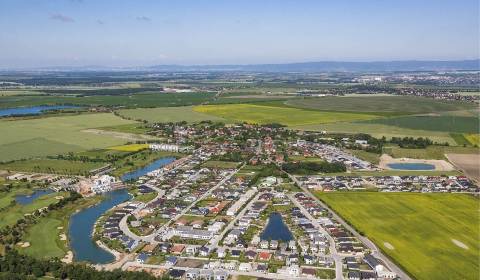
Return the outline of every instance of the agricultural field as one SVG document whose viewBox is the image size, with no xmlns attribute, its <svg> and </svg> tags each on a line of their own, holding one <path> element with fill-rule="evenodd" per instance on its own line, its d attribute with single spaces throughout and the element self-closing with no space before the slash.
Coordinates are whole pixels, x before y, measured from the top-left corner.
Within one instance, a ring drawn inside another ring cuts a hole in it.
<svg viewBox="0 0 480 280">
<path fill-rule="evenodd" d="M 128 140 L 108 135 L 88 132 L 87 129 L 133 123 L 133 121 L 126 120 L 109 113 L 100 113 L 98 114 L 85 114 L 81 115 L 53 117 L 14 121 L 0 120 L 0 131 L 2 131 L 2 136 L 0 139 L 0 157 L 2 161 L 6 161 L 36 157 L 74 152 L 97 148 L 104 148 L 116 145 L 124 144 Z"/>
<path fill-rule="evenodd" d="M 217 161 L 213 160 L 209 160 L 202 164 L 202 167 L 213 168 L 220 168 L 227 169 L 234 168 L 238 167 L 240 163 L 238 162 Z"/>
<path fill-rule="evenodd" d="M 149 148 L 149 144 L 125 144 L 127 145 L 123 145 L 110 147 L 107 149 L 112 150 L 124 152 L 137 152 Z"/>
<path fill-rule="evenodd" d="M 356 96 L 334 97 L 306 98 L 290 100 L 284 103 L 290 106 L 311 109 L 329 111 L 375 112 L 392 113 L 399 115 L 418 114 L 422 114 L 438 112 L 467 110 L 476 108 L 475 104 L 463 102 L 441 101 L 428 98 L 400 96 L 380 96 L 372 95 L 360 96 Z"/>
<path fill-rule="evenodd" d="M 389 146 L 384 148 L 384 152 L 390 155 L 395 158 L 404 158 L 427 159 L 446 159 L 444 155 L 448 153 L 463 154 L 476 154 L 480 153 L 480 151 L 478 148 L 470 147 L 463 147 L 441 146 L 429 146 L 424 149 L 413 149 L 401 148 L 397 146 Z"/>
<path fill-rule="evenodd" d="M 132 124 L 127 124 L 114 126 L 100 127 L 99 129 L 106 131 L 119 132 L 123 133 L 136 134 L 145 134 L 150 130 L 145 124 L 139 123 L 130 123 Z"/>
<path fill-rule="evenodd" d="M 426 115 L 422 116 L 415 116 L 399 117 L 383 119 L 379 119 L 367 121 L 367 123 L 380 124 L 404 128 L 418 130 L 449 132 L 464 133 L 478 133 L 480 125 L 480 118 L 476 117 L 448 116 L 433 116 Z"/>
<path fill-rule="evenodd" d="M 351 122 L 338 122 L 336 123 L 330 123 L 310 125 L 304 125 L 294 126 L 293 128 L 302 130 L 321 131 L 344 133 L 366 133 L 378 138 L 385 136 L 386 138 L 397 137 L 427 137 L 436 142 L 441 143 L 447 142 L 451 145 L 455 145 L 457 144 L 448 132 L 410 129 L 398 127 L 390 125 L 376 124 L 361 122 L 363 123 Z"/>
<path fill-rule="evenodd" d="M 90 162 L 75 161 L 55 159 L 33 159 L 29 160 L 21 160 L 8 163 L 0 164 L 0 170 L 15 171 L 31 172 L 42 173 L 59 174 L 74 175 L 87 175 L 92 170 L 97 169 L 105 165 L 104 163 Z"/>
<path fill-rule="evenodd" d="M 185 121 L 191 123 L 209 120 L 213 121 L 217 121 L 226 122 L 223 118 L 194 111 L 192 106 L 184 106 L 180 107 L 173 107 L 151 108 L 132 109 L 118 110 L 117 113 L 123 117 L 134 120 L 144 120 L 153 123 L 180 122 Z"/>
<path fill-rule="evenodd" d="M 463 135 L 471 145 L 475 145 L 480 146 L 480 134 L 465 134 Z"/>
<path fill-rule="evenodd" d="M 233 122 L 242 122 L 262 124 L 274 123 L 278 123 L 289 126 L 297 126 L 345 121 L 368 120 L 376 118 L 376 116 L 367 114 L 330 112 L 324 112 L 279 106 L 268 104 L 256 103 L 258 104 L 237 104 L 215 105 L 203 105 L 194 107 L 194 111 L 212 115 L 226 119 Z"/>
<path fill-rule="evenodd" d="M 180 106 L 197 105 L 208 101 L 213 100 L 215 93 L 178 93 L 172 94 L 157 92 L 145 92 L 128 94 L 118 94 L 118 89 L 110 93 L 112 95 L 89 93 L 81 90 L 78 96 L 72 95 L 51 95 L 45 96 L 33 95 L 11 96 L 0 96 L 0 108 L 6 108 L 32 106 L 45 105 L 69 105 L 92 106 L 121 106 L 129 108 L 146 107 L 159 107 Z M 131 92 L 133 89 L 125 89 Z M 68 93 L 68 91 L 63 91 L 63 93 Z M 69 94 L 75 94 L 74 91 Z"/>
<path fill-rule="evenodd" d="M 479 271 L 480 245 L 477 240 L 480 233 L 478 205 L 478 198 L 462 194 L 434 194 L 347 192 L 349 193 L 316 193 L 317 197 L 324 201 L 359 231 L 369 238 L 398 264 L 417 279 L 425 280 L 430 279 L 476 279 L 480 277 Z"/>
</svg>

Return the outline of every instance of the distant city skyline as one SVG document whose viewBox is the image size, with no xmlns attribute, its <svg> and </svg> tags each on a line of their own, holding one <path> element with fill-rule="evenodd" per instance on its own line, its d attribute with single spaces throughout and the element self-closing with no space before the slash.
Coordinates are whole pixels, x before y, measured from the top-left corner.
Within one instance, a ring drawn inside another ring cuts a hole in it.
<svg viewBox="0 0 480 280">
<path fill-rule="evenodd" d="M 398 1 L 326 1 L 248 0 L 236 1 L 190 0 L 168 1 L 132 0 L 1 0 L 0 5 L 0 67 L 23 68 L 34 67 L 98 65 L 102 66 L 123 67 L 176 64 L 184 65 L 285 63 L 319 61 L 385 61 L 408 60 L 459 60 L 480 58 L 479 2 L 475 0 L 455 1 L 412 0 Z"/>
</svg>

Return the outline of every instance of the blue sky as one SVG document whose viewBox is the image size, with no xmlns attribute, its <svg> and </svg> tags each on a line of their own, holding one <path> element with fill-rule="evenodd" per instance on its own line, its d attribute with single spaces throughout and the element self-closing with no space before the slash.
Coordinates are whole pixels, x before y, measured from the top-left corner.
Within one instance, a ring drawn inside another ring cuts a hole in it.
<svg viewBox="0 0 480 280">
<path fill-rule="evenodd" d="M 220 64 L 275 63 L 330 60 L 343 61 L 428 60 L 472 59 L 479 57 L 479 5 L 477 0 L 446 1 L 438 0 L 351 0 L 326 1 L 315 0 L 134 0 L 0 0 L 0 67 L 29 67 L 67 65 L 90 65 L 123 66 L 166 64 Z"/>
</svg>

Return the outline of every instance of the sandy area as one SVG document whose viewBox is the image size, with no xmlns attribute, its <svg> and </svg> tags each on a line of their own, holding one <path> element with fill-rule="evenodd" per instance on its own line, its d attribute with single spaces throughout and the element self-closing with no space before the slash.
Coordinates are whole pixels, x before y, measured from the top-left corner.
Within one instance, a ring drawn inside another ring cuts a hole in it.
<svg viewBox="0 0 480 280">
<path fill-rule="evenodd" d="M 457 246 L 463 249 L 467 250 L 470 248 L 467 245 L 455 239 L 451 239 L 452 242 Z"/>
<path fill-rule="evenodd" d="M 388 167 L 388 164 L 397 163 L 417 163 L 430 164 L 435 166 L 435 171 L 450 171 L 455 170 L 454 166 L 448 162 L 444 160 L 432 160 L 422 159 L 400 158 L 394 158 L 387 154 L 383 154 L 380 158 L 380 160 L 379 167 L 385 169 L 392 170 L 392 168 Z"/>
<path fill-rule="evenodd" d="M 64 198 L 63 196 L 55 196 L 55 199 L 60 200 Z"/>
<path fill-rule="evenodd" d="M 384 242 L 384 246 L 388 249 L 390 250 L 394 250 L 395 249 L 393 245 L 387 242 Z"/>
<path fill-rule="evenodd" d="M 73 253 L 72 251 L 68 251 L 66 255 L 61 259 L 62 262 L 67 263 L 72 263 L 73 259 Z"/>
<path fill-rule="evenodd" d="M 447 159 L 458 168 L 464 172 L 467 176 L 479 182 L 480 182 L 480 154 L 446 154 Z"/>
<path fill-rule="evenodd" d="M 63 228 L 63 226 L 61 226 L 57 227 L 58 230 L 62 230 Z"/>
<path fill-rule="evenodd" d="M 22 242 L 18 243 L 19 246 L 23 248 L 25 248 L 30 247 L 30 243 L 28 242 Z"/>
<path fill-rule="evenodd" d="M 60 239 L 60 240 L 64 241 L 68 239 L 67 238 L 65 234 L 61 234 L 59 235 Z"/>
</svg>

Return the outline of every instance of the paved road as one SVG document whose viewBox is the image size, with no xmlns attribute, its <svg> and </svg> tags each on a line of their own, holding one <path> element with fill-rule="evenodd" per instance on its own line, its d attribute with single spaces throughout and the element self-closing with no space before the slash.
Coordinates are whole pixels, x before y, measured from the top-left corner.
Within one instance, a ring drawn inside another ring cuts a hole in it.
<svg viewBox="0 0 480 280">
<path fill-rule="evenodd" d="M 287 173 L 290 178 L 303 190 L 305 194 L 311 197 L 320 204 L 323 208 L 327 209 L 334 219 L 336 220 L 344 227 L 349 231 L 357 238 L 366 246 L 372 251 L 372 255 L 380 259 L 394 272 L 402 279 L 411 280 L 411 277 L 409 276 L 386 256 L 380 251 L 374 243 L 367 238 L 361 235 L 351 226 L 347 223 L 329 207 L 310 192 L 307 188 L 303 187 L 301 183 L 292 175 Z"/>
<path fill-rule="evenodd" d="M 302 204 L 300 204 L 293 194 L 288 194 L 289 199 L 299 208 L 302 212 L 312 223 L 315 227 L 321 231 L 324 235 L 328 237 L 329 243 L 329 248 L 331 257 L 333 258 L 335 262 L 336 280 L 344 280 L 343 273 L 343 258 L 337 252 L 334 239 L 330 235 L 310 213 L 304 208 Z"/>
<path fill-rule="evenodd" d="M 319 279 L 313 276 L 309 277 L 299 276 L 295 276 L 284 274 L 274 273 L 270 273 L 252 272 L 254 271 L 247 272 L 243 272 L 235 270 L 215 269 L 210 269 L 214 272 L 224 272 L 230 275 L 244 275 L 256 277 L 272 279 L 293 280 L 306 280 Z M 136 262 L 127 262 L 122 266 L 122 270 L 125 270 L 131 267 L 138 267 L 143 268 L 158 269 L 167 270 L 171 268 L 175 269 L 179 269 L 186 270 L 191 268 L 186 267 L 172 266 L 157 265 L 147 264 L 140 264 Z"/>
</svg>

